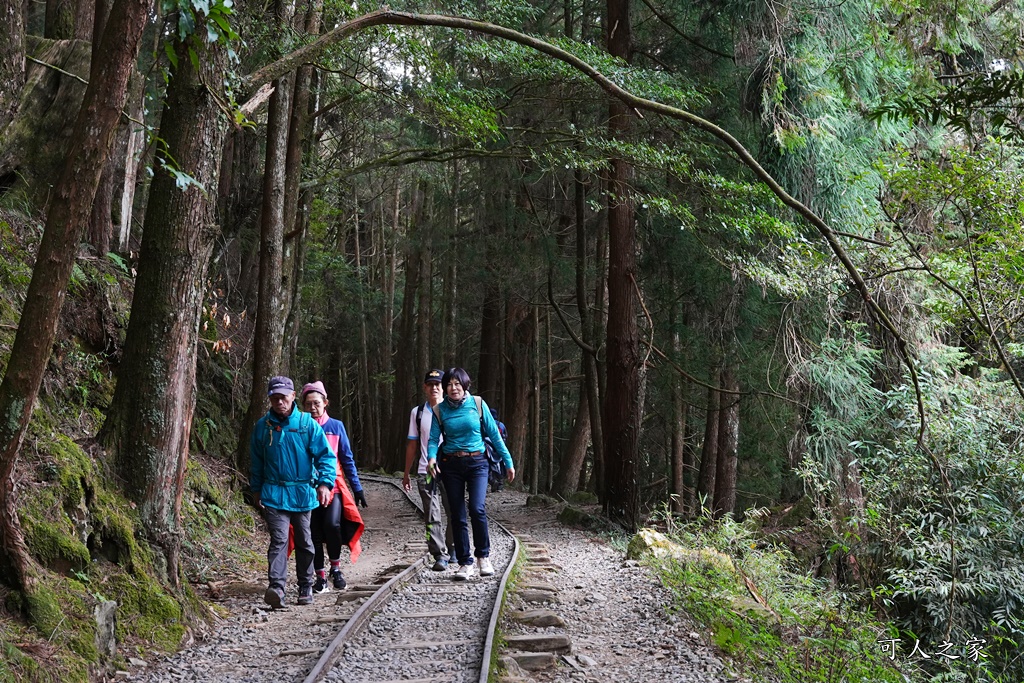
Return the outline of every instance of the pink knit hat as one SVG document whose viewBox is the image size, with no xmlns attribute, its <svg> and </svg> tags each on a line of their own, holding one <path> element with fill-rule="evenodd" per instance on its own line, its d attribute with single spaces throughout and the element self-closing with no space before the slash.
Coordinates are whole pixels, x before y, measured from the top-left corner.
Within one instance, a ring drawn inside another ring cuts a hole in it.
<svg viewBox="0 0 1024 683">
<path fill-rule="evenodd" d="M 303 402 L 308 392 L 314 391 L 321 394 L 326 400 L 327 394 L 322 381 L 317 381 L 308 383 L 303 386 L 300 396 Z"/>
</svg>

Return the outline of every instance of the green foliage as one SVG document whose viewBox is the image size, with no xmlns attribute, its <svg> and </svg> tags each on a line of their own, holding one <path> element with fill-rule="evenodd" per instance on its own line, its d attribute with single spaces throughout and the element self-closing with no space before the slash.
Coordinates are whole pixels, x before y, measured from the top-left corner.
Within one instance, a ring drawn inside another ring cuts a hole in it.
<svg viewBox="0 0 1024 683">
<path fill-rule="evenodd" d="M 978 133 L 1019 141 L 1024 140 L 1024 127 L 1020 125 L 1022 106 L 1024 102 L 1024 72 L 1000 71 L 994 73 L 967 76 L 933 92 L 921 92 L 911 91 L 892 101 L 881 104 L 870 113 L 870 118 L 877 121 L 906 119 L 916 124 L 943 125 L 974 138 Z"/>
<path fill-rule="evenodd" d="M 749 525 L 705 519 L 674 527 L 672 537 L 681 547 L 681 554 L 652 561 L 664 584 L 674 592 L 676 603 L 710 632 L 714 644 L 755 680 L 776 683 L 841 683 L 846 681 L 903 682 L 914 667 L 898 670 L 878 645 L 878 634 L 888 630 L 863 608 L 857 596 L 826 590 L 822 581 L 813 579 L 796 569 L 794 559 L 786 550 L 764 543 Z M 735 571 L 714 551 L 731 557 Z M 761 600 L 752 599 L 749 586 L 755 586 Z"/>
</svg>

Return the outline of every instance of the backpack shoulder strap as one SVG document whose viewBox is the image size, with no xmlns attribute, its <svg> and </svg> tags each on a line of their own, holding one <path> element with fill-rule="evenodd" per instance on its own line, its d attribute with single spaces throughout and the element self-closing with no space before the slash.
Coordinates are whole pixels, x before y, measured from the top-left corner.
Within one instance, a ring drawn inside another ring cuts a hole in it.
<svg viewBox="0 0 1024 683">
<path fill-rule="evenodd" d="M 482 403 L 483 401 L 481 396 L 478 395 L 474 397 L 480 421 L 480 429 L 482 438 L 486 436 L 484 432 L 484 423 Z"/>
<path fill-rule="evenodd" d="M 426 404 L 422 403 L 417 406 L 416 413 L 416 421 L 417 432 L 420 436 L 422 432 L 422 419 L 421 421 L 424 405 Z"/>
</svg>

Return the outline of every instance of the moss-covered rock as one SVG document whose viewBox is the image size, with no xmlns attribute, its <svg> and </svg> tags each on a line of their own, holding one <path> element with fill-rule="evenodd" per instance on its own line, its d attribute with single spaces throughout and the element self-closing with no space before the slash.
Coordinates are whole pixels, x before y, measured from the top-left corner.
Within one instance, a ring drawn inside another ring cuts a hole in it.
<svg viewBox="0 0 1024 683">
<path fill-rule="evenodd" d="M 607 531 L 612 529 L 611 524 L 603 517 L 589 513 L 579 508 L 567 504 L 560 512 L 558 516 L 559 522 L 567 526 L 571 526 L 591 530 Z"/>
<path fill-rule="evenodd" d="M 175 598 L 167 593 L 158 582 L 148 577 L 140 577 L 123 574 L 109 578 L 108 583 L 111 587 L 111 594 L 107 596 L 118 601 L 121 617 L 116 625 L 118 638 L 122 642 L 131 634 L 143 634 L 159 648 L 169 651 L 175 650 L 186 632 L 182 607 Z"/>
<path fill-rule="evenodd" d="M 671 541 L 668 537 L 653 529 L 646 528 L 640 530 L 631 539 L 628 545 L 626 555 L 627 559 L 639 560 L 648 557 L 663 559 L 668 558 L 684 565 L 699 564 L 715 569 L 733 578 L 739 577 L 731 557 L 712 548 L 687 548 Z"/>
<path fill-rule="evenodd" d="M 551 507 L 557 504 L 558 502 L 555 498 L 542 494 L 534 494 L 528 496 L 525 503 L 526 507 Z"/>
<path fill-rule="evenodd" d="M 591 505 L 599 503 L 596 495 L 588 491 L 575 491 L 568 499 L 569 503 L 577 505 Z"/>
<path fill-rule="evenodd" d="M 36 520 L 26 522 L 24 529 L 26 540 L 34 556 L 45 566 L 54 571 L 65 573 L 84 570 L 88 567 L 91 559 L 88 548 L 77 540 L 70 529 L 44 521 Z"/>
</svg>

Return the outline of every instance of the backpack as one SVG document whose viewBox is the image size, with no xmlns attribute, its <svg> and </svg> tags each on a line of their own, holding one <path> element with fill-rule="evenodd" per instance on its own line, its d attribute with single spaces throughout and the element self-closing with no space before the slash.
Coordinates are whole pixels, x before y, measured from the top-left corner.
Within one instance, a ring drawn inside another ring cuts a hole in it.
<svg viewBox="0 0 1024 683">
<path fill-rule="evenodd" d="M 485 435 L 482 405 L 482 397 L 474 396 L 480 420 L 480 432 L 483 439 L 488 465 L 488 482 L 492 492 L 500 491 L 506 476 L 506 467 L 490 438 Z M 440 414 L 439 406 L 434 406 L 432 410 L 443 434 L 443 424 Z"/>
</svg>

